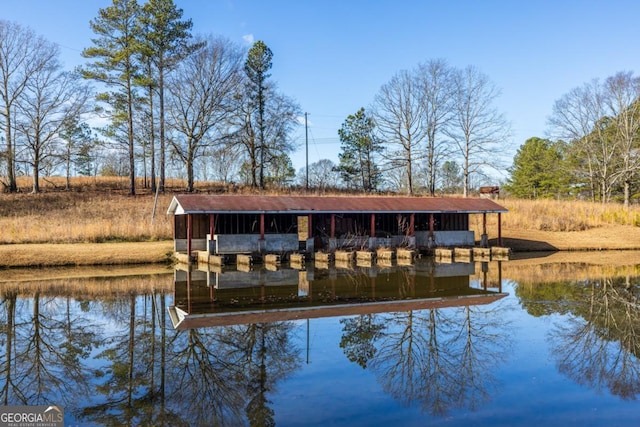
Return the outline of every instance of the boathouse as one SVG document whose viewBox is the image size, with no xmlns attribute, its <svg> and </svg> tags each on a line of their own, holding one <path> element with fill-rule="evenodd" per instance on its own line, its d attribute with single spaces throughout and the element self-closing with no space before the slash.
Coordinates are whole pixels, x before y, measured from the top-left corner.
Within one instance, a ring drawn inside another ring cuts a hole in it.
<svg viewBox="0 0 640 427">
<path fill-rule="evenodd" d="M 185 194 L 174 196 L 166 213 L 174 216 L 174 250 L 179 253 L 192 254 L 196 251 L 205 251 L 212 255 L 241 254 L 288 254 L 296 252 L 314 253 L 318 251 L 332 251 L 343 248 L 371 250 L 381 247 L 405 247 L 422 250 L 440 247 L 475 246 L 477 233 L 483 247 L 487 244 L 487 214 L 498 215 L 496 232 L 499 246 L 501 245 L 501 214 L 508 211 L 490 199 L 383 196 L 326 196 L 208 195 Z M 482 215 L 481 230 L 470 230 L 470 217 L 473 213 Z"/>
</svg>

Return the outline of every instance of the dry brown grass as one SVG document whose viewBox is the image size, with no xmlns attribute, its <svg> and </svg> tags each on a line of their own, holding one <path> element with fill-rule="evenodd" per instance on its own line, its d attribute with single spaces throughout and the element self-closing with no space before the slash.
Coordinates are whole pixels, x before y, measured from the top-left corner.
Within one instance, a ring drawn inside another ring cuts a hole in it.
<svg viewBox="0 0 640 427">
<path fill-rule="evenodd" d="M 0 245 L 0 267 L 9 267 L 14 268 L 19 267 L 38 266 L 42 267 L 49 266 L 109 265 L 139 264 L 154 263 L 168 263 L 172 254 L 173 246 L 171 241 L 160 241 L 157 242 L 92 243 L 58 244 L 22 244 Z"/>
<path fill-rule="evenodd" d="M 610 226 L 640 226 L 640 206 L 634 205 L 626 210 L 623 205 L 616 203 L 606 203 L 606 204 L 581 201 L 531 200 L 505 199 L 497 202 L 510 211 L 502 216 L 503 227 L 510 229 L 516 229 L 561 232 L 582 231 L 594 228 Z M 491 215 L 489 221 L 496 222 L 496 215 Z"/>
<path fill-rule="evenodd" d="M 166 193 L 159 196 L 154 217 L 152 222 L 155 196 L 138 181 L 138 196 L 128 196 L 127 178 L 92 178 L 73 178 L 71 191 L 64 191 L 64 178 L 47 178 L 42 184 L 42 194 L 30 194 L 30 179 L 22 178 L 18 181 L 21 192 L 17 194 L 0 194 L 0 245 L 10 245 L 0 251 L 0 266 L 118 264 L 165 261 L 171 249 L 172 229 L 171 218 L 165 214 L 173 194 L 184 191 L 185 183 L 178 180 L 167 180 Z M 618 204 L 603 204 L 579 201 L 527 200 L 506 199 L 497 201 L 509 210 L 502 218 L 502 235 L 508 246 L 517 251 L 530 250 L 640 249 L 640 206 L 627 209 Z M 211 193 L 252 193 L 256 190 L 213 183 L 199 183 L 195 191 Z M 489 238 L 497 237 L 497 215 L 487 215 Z M 148 243 L 126 247 L 114 245 L 82 246 L 77 243 L 93 244 L 106 242 L 146 242 Z M 482 215 L 476 215 L 471 218 L 471 228 L 477 231 L 482 230 Z M 283 194 L 271 190 L 268 194 Z M 75 245 L 63 247 L 63 243 Z M 33 244 L 22 247 L 18 244 Z"/>
<path fill-rule="evenodd" d="M 18 180 L 20 192 L 16 194 L 0 194 L 0 244 L 35 243 L 82 243 L 159 241 L 172 239 L 171 217 L 165 215 L 173 194 L 185 191 L 186 184 L 180 180 L 167 180 L 164 194 L 159 194 L 153 219 L 155 196 L 149 189 L 145 189 L 142 180 L 137 180 L 137 196 L 128 196 L 128 178 L 104 177 L 79 177 L 71 179 L 71 190 L 64 190 L 65 179 L 58 177 L 48 178 L 42 182 L 40 194 L 31 194 L 31 178 L 23 177 Z M 258 191 L 230 185 L 203 182 L 197 184 L 195 192 L 211 193 L 252 193 Z M 279 194 L 273 190 L 270 194 Z"/>
<path fill-rule="evenodd" d="M 80 278 L 48 278 L 44 280 L 30 280 L 4 281 L 0 282 L 0 294 L 5 295 L 14 294 L 18 296 L 31 296 L 37 293 L 43 296 L 47 295 L 56 296 L 66 296 L 74 298 L 97 298 L 106 300 L 131 295 L 166 293 L 173 291 L 174 285 L 173 275 L 166 272 L 161 273 L 149 273 L 137 276 L 129 275 L 117 275 L 106 277 L 93 277 L 89 276 Z M 153 280 L 149 280 L 149 274 L 153 274 Z"/>
<path fill-rule="evenodd" d="M 508 213 L 502 215 L 502 230 L 503 244 L 515 251 L 590 250 L 640 249 L 640 206 L 636 205 L 626 208 L 620 204 L 612 203 L 603 204 L 582 201 L 530 200 L 506 199 L 497 202 L 508 209 Z M 487 226 L 490 238 L 494 240 L 497 236 L 497 215 L 487 215 Z M 482 215 L 475 215 L 471 220 L 471 229 L 482 230 Z"/>
<path fill-rule="evenodd" d="M 0 244 L 33 243 L 75 243 L 133 241 L 152 241 L 167 240 L 171 238 L 170 218 L 165 214 L 172 195 L 168 194 L 159 195 L 155 215 L 152 220 L 155 196 L 147 191 L 135 196 L 126 196 L 126 190 L 118 190 L 119 183 L 113 183 L 111 179 L 106 179 L 99 187 L 83 186 L 74 180 L 74 186 L 83 191 L 48 191 L 38 194 L 24 193 L 0 195 Z"/>
<path fill-rule="evenodd" d="M 37 194 L 0 195 L 0 244 L 21 243 L 57 243 L 166 240 L 171 238 L 171 230 L 169 218 L 166 214 L 166 208 L 170 200 L 170 195 L 159 196 L 155 217 L 151 220 L 155 201 L 153 195 L 131 196 L 87 193 L 47 193 Z"/>
</svg>

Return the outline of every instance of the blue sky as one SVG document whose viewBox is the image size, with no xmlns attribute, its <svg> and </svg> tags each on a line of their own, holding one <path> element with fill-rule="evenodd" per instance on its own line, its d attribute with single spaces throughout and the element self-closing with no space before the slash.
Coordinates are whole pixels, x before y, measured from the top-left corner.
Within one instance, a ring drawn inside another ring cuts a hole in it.
<svg viewBox="0 0 640 427">
<path fill-rule="evenodd" d="M 398 71 L 412 68 L 426 60 L 442 58 L 455 67 L 476 66 L 503 92 L 495 104 L 512 125 L 513 137 L 504 156 L 508 167 L 517 148 L 530 136 L 546 136 L 548 117 L 556 100 L 573 88 L 596 78 L 603 79 L 619 71 L 640 72 L 640 55 L 637 47 L 640 40 L 640 2 L 633 0 L 583 1 L 573 0 L 425 0 L 421 1 L 303 0 L 174 0 L 187 17 L 194 21 L 193 33 L 221 35 L 235 42 L 248 44 L 247 40 L 262 40 L 274 51 L 272 77 L 281 91 L 298 102 L 309 118 L 309 163 L 328 157 L 336 162 L 340 146 L 336 131 L 348 115 L 370 105 L 379 89 Z M 111 0 L 1 0 L 0 18 L 19 22 L 61 46 L 62 59 L 69 68 L 83 63 L 80 52 L 91 44 L 92 33 L 88 24 L 98 10 L 111 4 Z M 297 140 L 302 144 L 293 158 L 296 169 L 305 165 L 304 130 L 301 126 Z"/>
</svg>

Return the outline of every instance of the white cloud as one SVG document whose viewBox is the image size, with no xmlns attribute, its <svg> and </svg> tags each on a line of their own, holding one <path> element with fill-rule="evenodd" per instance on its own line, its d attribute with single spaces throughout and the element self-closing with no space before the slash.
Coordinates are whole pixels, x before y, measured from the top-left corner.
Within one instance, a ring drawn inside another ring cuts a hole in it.
<svg viewBox="0 0 640 427">
<path fill-rule="evenodd" d="M 254 42 L 254 35 L 252 34 L 245 34 L 247 35 L 243 35 L 242 38 L 246 43 L 252 45 Z"/>
</svg>

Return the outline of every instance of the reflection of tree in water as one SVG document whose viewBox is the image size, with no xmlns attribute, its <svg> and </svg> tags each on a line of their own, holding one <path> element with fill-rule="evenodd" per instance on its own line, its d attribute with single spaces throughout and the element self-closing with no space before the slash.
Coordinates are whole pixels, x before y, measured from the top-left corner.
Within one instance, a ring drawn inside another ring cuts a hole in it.
<svg viewBox="0 0 640 427">
<path fill-rule="evenodd" d="M 640 312 L 639 295 L 640 287 L 631 285 L 630 278 L 618 278 L 599 281 L 588 281 L 571 287 L 581 289 L 580 297 L 574 298 L 570 316 L 556 324 L 549 337 L 560 371 L 577 383 L 598 390 L 608 389 L 610 393 L 625 399 L 635 399 L 640 393 Z"/>
<path fill-rule="evenodd" d="M 148 423 L 152 413 L 146 405 L 153 393 L 151 388 L 155 355 L 151 350 L 152 340 L 148 339 L 148 322 L 145 315 L 145 307 L 138 303 L 140 298 L 131 292 L 127 297 L 94 305 L 94 310 L 102 309 L 104 316 L 112 319 L 112 330 L 102 338 L 102 350 L 95 358 L 106 360 L 106 366 L 97 373 L 95 392 L 104 399 L 100 402 L 83 407 L 79 414 L 82 419 L 96 423 L 131 425 Z"/>
<path fill-rule="evenodd" d="M 454 408 L 467 407 L 474 409 L 489 399 L 496 382 L 492 372 L 504 357 L 506 351 L 510 346 L 509 336 L 503 314 L 504 306 L 499 303 L 489 307 L 465 307 L 457 309 L 440 309 L 360 316 L 343 319 L 343 336 L 340 344 L 349 359 L 376 372 L 384 390 L 406 406 L 417 404 L 425 411 L 433 415 L 444 415 Z"/>
<path fill-rule="evenodd" d="M 168 395 L 170 396 L 168 403 L 173 412 L 183 414 L 189 418 L 182 421 L 189 425 L 224 425 L 241 424 L 241 413 L 243 397 L 237 388 L 238 378 L 236 368 L 237 360 L 229 358 L 229 350 L 223 328 L 195 329 L 177 333 L 169 343 L 167 373 Z"/>
<path fill-rule="evenodd" d="M 229 342 L 235 344 L 230 353 L 234 359 L 245 362 L 237 364 L 241 367 L 244 366 L 243 374 L 245 379 L 244 389 L 248 399 L 245 410 L 250 426 L 275 426 L 273 409 L 269 408 L 268 393 L 275 391 L 275 384 L 300 367 L 301 362 L 298 349 L 290 341 L 293 326 L 292 322 L 274 322 L 232 327 L 227 330 Z"/>
<path fill-rule="evenodd" d="M 263 426 L 274 425 L 273 411 L 269 406 L 268 393 L 274 391 L 276 383 L 300 366 L 299 352 L 290 342 L 293 324 L 289 322 L 246 325 L 184 331 L 177 334 L 170 344 L 170 362 L 168 383 L 171 388 L 170 404 L 175 412 L 189 414 L 189 425 L 243 425 L 244 414 L 250 425 Z"/>
<path fill-rule="evenodd" d="M 300 365 L 299 351 L 290 343 L 293 326 L 291 322 L 179 331 L 167 328 L 165 299 L 163 295 L 144 295 L 126 294 L 121 298 L 91 301 L 78 301 L 68 297 L 43 297 L 39 291 L 28 297 L 18 297 L 18 292 L 5 292 L 0 300 L 0 404 L 9 405 L 64 404 L 80 423 L 112 425 L 245 425 L 272 425 L 274 417 L 267 398 L 278 382 Z"/>
<path fill-rule="evenodd" d="M 16 293 L 6 293 L 0 304 L 0 315 L 3 325 L 0 335 L 0 340 L 5 346 L 5 353 L 0 355 L 0 370 L 4 378 L 0 387 L 0 395 L 2 404 L 42 405 L 54 402 L 66 405 L 76 402 L 90 393 L 89 370 L 83 362 L 96 343 L 96 331 L 85 318 L 80 315 L 70 299 L 42 297 L 40 292 L 35 292 L 32 298 L 18 298 Z"/>
<path fill-rule="evenodd" d="M 379 338 L 379 334 L 384 330 L 385 324 L 381 322 L 381 316 L 368 314 L 354 317 L 355 318 L 346 318 L 339 320 L 343 325 L 343 333 L 340 343 L 340 347 L 344 349 L 345 354 L 351 362 L 355 362 L 363 368 L 367 368 L 367 363 L 375 356 L 376 350 L 374 343 Z"/>
</svg>

